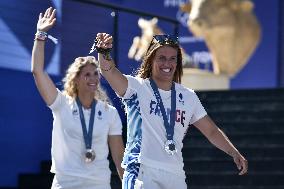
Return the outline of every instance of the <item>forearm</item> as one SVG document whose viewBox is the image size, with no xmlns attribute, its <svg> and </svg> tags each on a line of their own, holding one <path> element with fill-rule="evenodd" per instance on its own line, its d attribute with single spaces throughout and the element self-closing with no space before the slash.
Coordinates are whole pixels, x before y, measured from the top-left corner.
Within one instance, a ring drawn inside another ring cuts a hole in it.
<svg viewBox="0 0 284 189">
<path fill-rule="evenodd" d="M 238 151 L 228 138 L 223 131 L 218 128 L 214 130 L 215 131 L 211 133 L 210 136 L 207 137 L 210 142 L 215 146 L 226 153 L 232 157 L 239 153 Z"/>
<path fill-rule="evenodd" d="M 121 145 L 118 146 L 117 144 L 117 146 L 118 148 L 112 150 L 112 158 L 115 164 L 118 174 L 120 178 L 121 179 L 122 179 L 124 171 L 124 170 L 121 166 L 122 158 L 123 160 L 123 155 L 124 147 Z"/>
<path fill-rule="evenodd" d="M 123 179 L 124 170 L 121 166 L 121 163 L 118 164 L 120 165 L 116 165 L 118 175 L 121 180 Z M 116 164 L 116 163 L 115 162 L 115 164 Z"/>
<path fill-rule="evenodd" d="M 32 74 L 33 72 L 34 79 L 39 92 L 47 105 L 49 105 L 53 103 L 57 95 L 57 91 L 55 86 L 53 82 L 50 78 L 47 73 L 44 72 L 44 53 L 45 41 L 35 40 L 32 52 L 31 69 Z"/>
<path fill-rule="evenodd" d="M 37 24 L 37 32 L 35 35 L 34 45 L 33 45 L 31 61 L 31 72 L 33 73 L 36 85 L 40 93 L 47 105 L 49 105 L 53 103 L 57 95 L 57 91 L 55 86 L 53 82 L 50 78 L 47 73 L 44 72 L 44 55 L 45 41 L 46 41 L 48 37 L 46 32 L 55 24 L 55 11 L 56 10 L 51 7 L 47 9 L 46 10 L 44 14 L 40 13 L 39 18 Z"/>
<path fill-rule="evenodd" d="M 43 72 L 44 68 L 44 55 L 45 41 L 34 40 L 34 45 L 32 51 L 31 69 L 31 72 L 35 75 L 40 72 Z"/>
<path fill-rule="evenodd" d="M 233 157 L 234 161 L 236 164 L 239 170 L 241 170 L 239 174 L 241 175 L 246 173 L 247 171 L 248 166 L 247 161 L 238 151 L 231 142 L 222 130 L 220 130 L 208 115 L 202 118 L 194 123 L 194 126 L 198 128 L 206 137 L 212 144 L 221 150 Z"/>
<path fill-rule="evenodd" d="M 225 133 L 218 128 L 211 118 L 207 115 L 208 116 L 205 116 L 196 122 L 195 121 L 194 126 L 198 128 L 206 137 L 213 145 L 225 152 L 231 156 L 234 156 L 235 153 L 238 153 L 238 151 L 231 142 L 225 134 Z"/>
<path fill-rule="evenodd" d="M 123 141 L 121 135 L 111 135 L 113 136 L 109 136 L 109 145 L 113 161 L 114 161 L 118 174 L 120 178 L 121 179 L 122 179 L 124 171 L 125 170 L 121 167 L 121 163 L 123 158 L 124 148 Z"/>
<path fill-rule="evenodd" d="M 103 55 L 99 54 L 99 62 L 101 70 L 101 72 L 104 77 L 108 82 L 112 88 L 119 96 L 123 96 L 125 93 L 127 88 L 128 82 L 125 76 L 116 68 L 114 63 L 113 60 L 108 60 L 104 59 Z"/>
</svg>

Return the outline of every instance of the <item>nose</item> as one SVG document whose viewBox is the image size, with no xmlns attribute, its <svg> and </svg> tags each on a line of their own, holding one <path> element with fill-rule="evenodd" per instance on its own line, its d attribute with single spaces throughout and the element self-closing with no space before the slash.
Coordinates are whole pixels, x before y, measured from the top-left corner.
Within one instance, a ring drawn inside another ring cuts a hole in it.
<svg viewBox="0 0 284 189">
<path fill-rule="evenodd" d="M 170 58 L 169 59 L 165 59 L 163 63 L 164 64 L 168 65 L 172 65 L 172 64 L 176 63 L 176 60 L 174 60 Z"/>
<path fill-rule="evenodd" d="M 98 79 L 100 77 L 97 75 L 94 74 L 86 76 L 83 78 L 87 81 L 94 81 Z"/>
<path fill-rule="evenodd" d="M 168 64 L 172 64 L 174 62 L 170 59 L 166 59 L 165 63 Z"/>
</svg>

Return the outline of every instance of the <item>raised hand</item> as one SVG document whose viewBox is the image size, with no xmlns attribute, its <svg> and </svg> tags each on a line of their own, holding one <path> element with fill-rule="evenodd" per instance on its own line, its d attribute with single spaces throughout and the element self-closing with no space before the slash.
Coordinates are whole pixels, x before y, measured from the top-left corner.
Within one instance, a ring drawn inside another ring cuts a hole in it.
<svg viewBox="0 0 284 189">
<path fill-rule="evenodd" d="M 53 27 L 56 21 L 55 15 L 56 13 L 56 9 L 54 9 L 51 7 L 49 8 L 45 11 L 44 16 L 41 12 L 39 15 L 39 17 L 37 25 L 37 30 L 40 31 L 46 32 L 51 28 Z"/>
<path fill-rule="evenodd" d="M 97 47 L 105 49 L 112 48 L 112 45 L 113 39 L 111 35 L 106 33 L 98 33 L 96 37 L 97 43 Z"/>
<path fill-rule="evenodd" d="M 104 33 L 97 33 L 96 40 L 95 39 L 96 48 L 98 55 L 99 66 L 102 74 L 107 81 L 108 81 L 112 88 L 119 96 L 123 96 L 125 93 L 128 86 L 128 82 L 126 76 L 124 76 L 116 67 L 115 69 L 115 64 L 113 60 L 109 57 L 107 56 L 110 54 L 106 52 L 113 47 L 113 38 L 110 34 Z"/>
</svg>

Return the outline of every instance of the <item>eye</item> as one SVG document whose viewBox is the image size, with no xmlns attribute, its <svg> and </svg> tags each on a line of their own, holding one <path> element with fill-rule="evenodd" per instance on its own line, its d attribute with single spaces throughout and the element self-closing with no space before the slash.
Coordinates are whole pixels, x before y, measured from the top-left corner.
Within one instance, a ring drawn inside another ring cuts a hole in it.
<svg viewBox="0 0 284 189">
<path fill-rule="evenodd" d="M 165 56 L 159 56 L 158 58 L 159 62 L 165 62 L 167 60 Z"/>
<path fill-rule="evenodd" d="M 87 77 L 90 77 L 90 73 L 87 73 L 83 76 Z"/>
<path fill-rule="evenodd" d="M 177 57 L 171 57 L 170 60 L 172 62 L 177 62 Z"/>
</svg>

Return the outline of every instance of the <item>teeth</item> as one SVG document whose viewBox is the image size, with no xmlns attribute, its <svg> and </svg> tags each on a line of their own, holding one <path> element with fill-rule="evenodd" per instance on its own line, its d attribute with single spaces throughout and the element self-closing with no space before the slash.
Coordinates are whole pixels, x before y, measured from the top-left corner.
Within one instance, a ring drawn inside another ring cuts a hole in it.
<svg viewBox="0 0 284 189">
<path fill-rule="evenodd" d="M 168 73 L 169 71 L 170 73 L 170 69 L 169 68 L 167 69 L 162 69 L 163 71 Z"/>
</svg>

